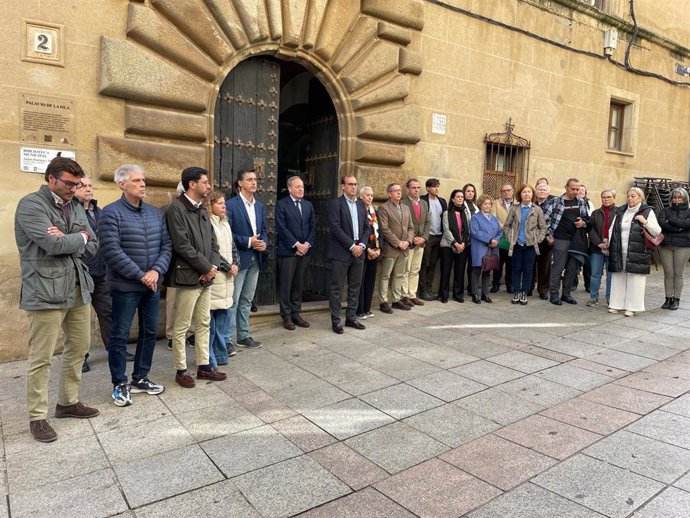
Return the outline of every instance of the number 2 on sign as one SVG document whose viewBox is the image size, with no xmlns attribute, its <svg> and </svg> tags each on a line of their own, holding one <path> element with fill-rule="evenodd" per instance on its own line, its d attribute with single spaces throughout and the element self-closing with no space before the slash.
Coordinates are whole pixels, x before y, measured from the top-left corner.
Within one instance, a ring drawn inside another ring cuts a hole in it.
<svg viewBox="0 0 690 518">
<path fill-rule="evenodd" d="M 34 35 L 34 51 L 47 54 L 52 54 L 53 52 L 52 38 L 50 35 L 43 33 L 38 33 Z"/>
</svg>

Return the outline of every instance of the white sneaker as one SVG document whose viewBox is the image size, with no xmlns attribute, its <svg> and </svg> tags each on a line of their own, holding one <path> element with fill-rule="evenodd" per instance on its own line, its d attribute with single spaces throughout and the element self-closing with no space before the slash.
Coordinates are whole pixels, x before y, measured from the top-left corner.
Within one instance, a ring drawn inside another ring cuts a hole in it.
<svg viewBox="0 0 690 518">
<path fill-rule="evenodd" d="M 632 311 L 626 310 L 624 313 L 625 316 L 627 317 L 631 317 L 635 315 L 636 314 Z"/>
<path fill-rule="evenodd" d="M 372 318 L 376 315 L 372 312 L 368 312 L 366 315 L 367 318 Z"/>
<path fill-rule="evenodd" d="M 621 311 L 616 309 L 610 308 L 608 310 L 609 313 L 616 314 L 620 312 Z"/>
</svg>

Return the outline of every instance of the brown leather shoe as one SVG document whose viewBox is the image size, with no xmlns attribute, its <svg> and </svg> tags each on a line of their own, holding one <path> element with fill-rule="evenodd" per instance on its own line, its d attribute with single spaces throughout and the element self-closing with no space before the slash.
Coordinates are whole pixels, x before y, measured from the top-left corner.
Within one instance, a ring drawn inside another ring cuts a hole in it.
<svg viewBox="0 0 690 518">
<path fill-rule="evenodd" d="M 283 319 L 283 327 L 287 330 L 295 330 L 295 324 L 292 319 L 286 318 L 287 319 Z"/>
<path fill-rule="evenodd" d="M 411 306 L 408 305 L 403 303 L 402 300 L 400 301 L 394 302 L 391 306 L 391 307 L 396 309 L 408 311 L 411 310 Z"/>
<path fill-rule="evenodd" d="M 30 421 L 30 429 L 31 433 L 35 440 L 42 442 L 54 442 L 57 438 L 57 434 L 54 430 L 49 424 L 47 420 L 43 419 L 39 420 Z"/>
<path fill-rule="evenodd" d="M 418 298 L 416 296 L 415 298 L 409 299 L 412 304 L 419 306 L 423 306 L 424 304 L 424 302 Z"/>
<path fill-rule="evenodd" d="M 65 406 L 56 403 L 55 414 L 55 418 L 92 418 L 97 416 L 101 413 L 97 409 L 85 406 L 82 402 L 75 403 L 77 404 Z"/>
<path fill-rule="evenodd" d="M 182 375 L 176 374 L 175 380 L 178 384 L 184 388 L 191 388 L 195 387 L 195 382 L 193 378 L 186 370 Z"/>
<path fill-rule="evenodd" d="M 310 327 L 310 323 L 304 319 L 299 315 L 296 315 L 292 317 L 292 319 L 295 325 L 302 328 L 306 328 Z"/>
<path fill-rule="evenodd" d="M 409 297 L 402 297 L 400 300 L 403 304 L 409 306 L 409 307 L 413 307 L 415 305 Z"/>
<path fill-rule="evenodd" d="M 223 381 L 227 379 L 227 375 L 226 374 L 215 369 L 209 371 L 207 370 L 197 369 L 197 379 L 203 379 L 211 381 Z"/>
</svg>

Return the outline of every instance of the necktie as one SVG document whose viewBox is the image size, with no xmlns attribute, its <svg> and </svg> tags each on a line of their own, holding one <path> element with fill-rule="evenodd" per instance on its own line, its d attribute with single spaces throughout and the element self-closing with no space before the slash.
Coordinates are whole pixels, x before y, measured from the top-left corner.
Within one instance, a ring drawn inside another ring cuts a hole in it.
<svg viewBox="0 0 690 518">
<path fill-rule="evenodd" d="M 295 200 L 295 204 L 298 209 L 300 213 L 300 217 L 302 217 L 303 216 L 302 211 L 301 204 L 301 200 Z"/>
</svg>

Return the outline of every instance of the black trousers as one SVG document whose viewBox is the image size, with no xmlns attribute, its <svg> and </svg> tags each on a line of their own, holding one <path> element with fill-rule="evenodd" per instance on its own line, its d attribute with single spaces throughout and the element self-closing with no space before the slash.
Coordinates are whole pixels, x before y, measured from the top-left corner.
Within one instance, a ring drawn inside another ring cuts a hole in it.
<svg viewBox="0 0 690 518">
<path fill-rule="evenodd" d="M 552 297 L 558 296 L 561 286 L 561 274 L 564 272 L 562 279 L 562 296 L 567 296 L 571 293 L 579 268 L 579 262 L 572 256 L 568 252 L 570 241 L 556 239 L 552 252 L 552 257 L 550 277 L 550 293 Z"/>
<path fill-rule="evenodd" d="M 363 267 L 365 254 L 364 253 L 358 257 L 351 256 L 347 261 L 331 260 L 331 277 L 329 302 L 332 324 L 340 324 L 340 313 L 342 308 L 341 299 L 341 294 L 347 281 L 348 287 L 348 294 L 347 298 L 348 306 L 346 313 L 346 320 L 356 320 L 356 314 L 360 289 L 362 280 Z"/>
<path fill-rule="evenodd" d="M 502 274 L 505 266 L 505 283 L 507 288 L 511 288 L 512 278 L 512 263 L 511 259 L 508 254 L 509 251 L 501 248 L 499 248 L 499 269 L 493 271 L 493 283 L 494 287 L 500 286 Z"/>
<path fill-rule="evenodd" d="M 373 295 L 376 283 L 376 273 L 378 261 L 377 259 L 371 260 L 367 258 L 363 263 L 363 270 L 362 281 L 358 301 L 356 314 L 365 314 L 370 312 Z"/>
<path fill-rule="evenodd" d="M 480 267 L 472 267 L 472 295 L 478 295 L 479 284 L 480 282 L 480 276 L 481 278 L 481 295 L 488 297 L 489 295 L 490 272 L 482 272 Z"/>
<path fill-rule="evenodd" d="M 279 276 L 280 313 L 283 319 L 289 318 L 299 315 L 301 310 L 302 296 L 304 285 L 305 272 L 309 262 L 309 256 L 284 256 L 278 258 Z"/>
<path fill-rule="evenodd" d="M 464 289 L 465 271 L 469 256 L 469 252 L 467 248 L 461 253 L 454 253 L 450 247 L 441 247 L 440 253 L 441 257 L 441 275 L 438 296 L 439 300 L 448 300 L 450 292 L 454 298 L 464 298 Z M 453 279 L 453 288 L 450 287 L 450 278 L 451 268 L 454 272 Z"/>
<path fill-rule="evenodd" d="M 94 290 L 92 294 L 92 300 L 91 304 L 95 311 L 98 319 L 100 334 L 105 348 L 108 350 L 112 325 L 112 302 L 109 288 L 106 276 L 93 276 L 94 286 Z"/>
<path fill-rule="evenodd" d="M 431 292 L 433 287 L 433 283 L 436 267 L 440 254 L 440 247 L 441 235 L 430 235 L 424 250 L 419 276 L 419 286 L 418 291 L 422 294 L 426 291 Z"/>
</svg>

